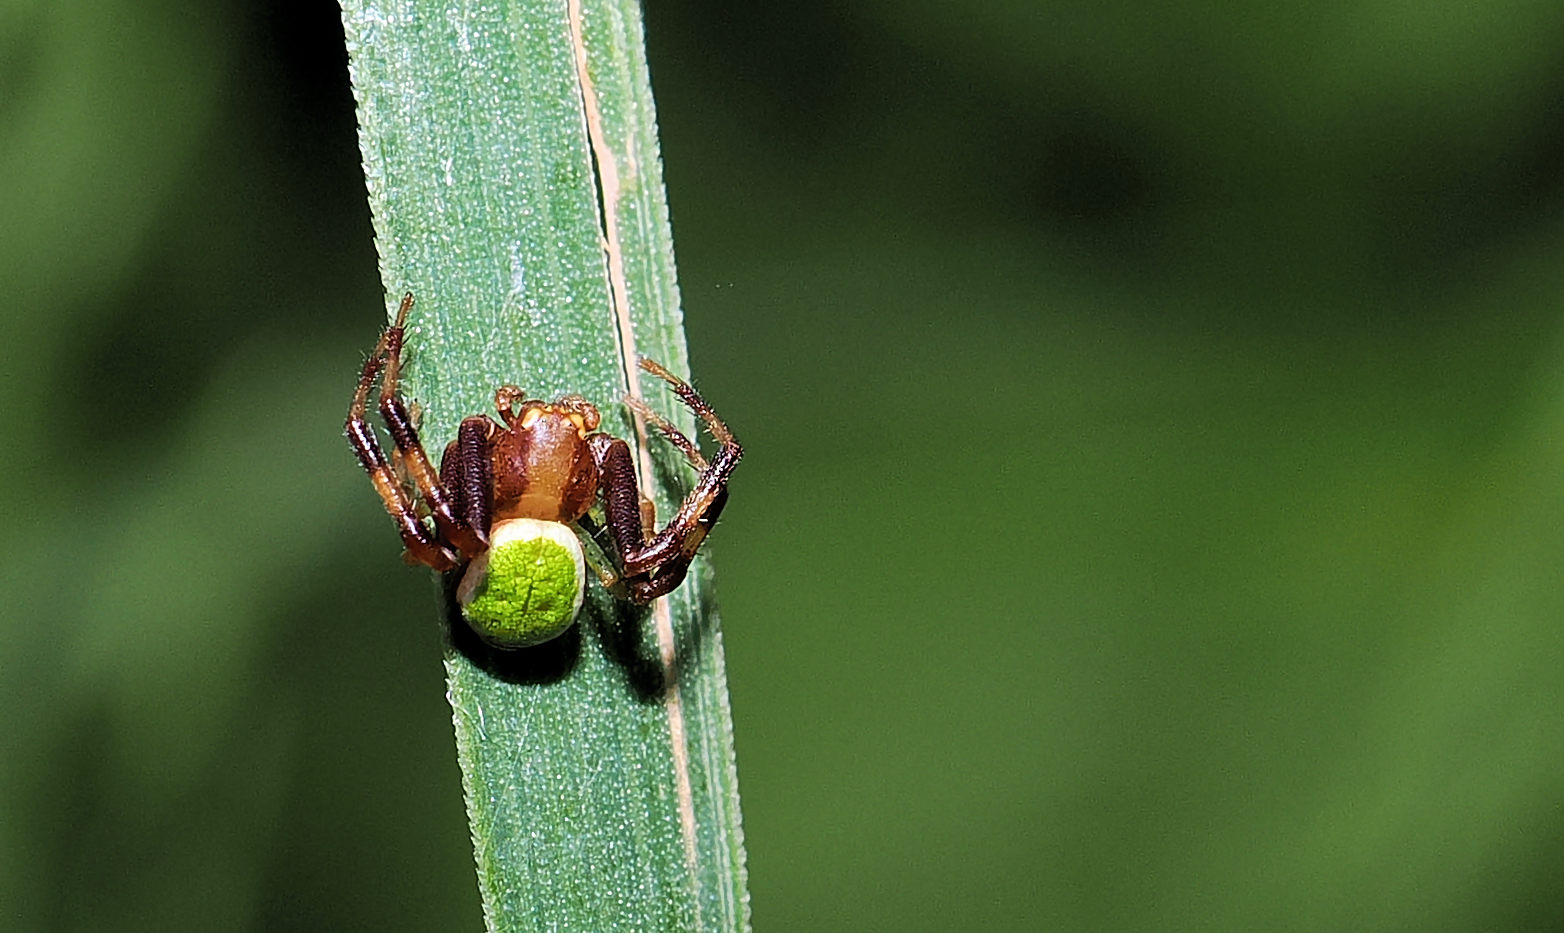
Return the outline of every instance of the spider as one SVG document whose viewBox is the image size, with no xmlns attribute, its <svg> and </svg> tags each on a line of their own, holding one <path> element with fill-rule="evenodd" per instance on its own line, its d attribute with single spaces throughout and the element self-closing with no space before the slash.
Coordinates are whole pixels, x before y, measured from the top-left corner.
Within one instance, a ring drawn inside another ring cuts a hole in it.
<svg viewBox="0 0 1564 933">
<path fill-rule="evenodd" d="M 690 385 L 644 357 L 640 367 L 662 380 L 707 427 L 720 445 L 709 462 L 690 439 L 633 397 L 626 401 L 676 447 L 700 475 L 669 524 L 656 532 L 653 504 L 640 494 L 630 449 L 624 440 L 598 431 L 600 411 L 580 395 L 566 395 L 551 403 L 529 398 L 515 385 L 498 386 L 493 401 L 501 421 L 481 413 L 464 418 L 435 471 L 398 389 L 405 322 L 415 299 L 409 292 L 362 370 L 345 425 L 349 443 L 401 533 L 407 562 L 446 573 L 466 564 L 455 593 L 465 621 L 487 643 L 505 649 L 541 644 L 563 633 L 579 613 L 585 590 L 584 554 L 575 529 L 603 531 L 587 513 L 601 499 L 613 572 L 598 571 L 613 594 L 641 606 L 677 588 L 726 502 L 728 479 L 743 453 L 738 441 L 712 408 Z M 383 372 L 378 408 L 396 448 L 397 468 L 387 459 L 366 417 L 370 390 Z"/>
</svg>

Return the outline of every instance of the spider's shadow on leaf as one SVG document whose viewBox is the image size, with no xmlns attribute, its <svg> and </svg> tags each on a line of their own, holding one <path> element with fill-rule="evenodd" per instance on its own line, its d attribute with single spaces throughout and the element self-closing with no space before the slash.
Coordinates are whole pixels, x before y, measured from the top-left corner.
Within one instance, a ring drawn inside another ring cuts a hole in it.
<svg viewBox="0 0 1564 933">
<path fill-rule="evenodd" d="M 629 686 L 639 701 L 645 703 L 662 702 L 667 684 L 662 663 L 656 652 L 655 641 L 646 638 L 652 624 L 650 608 L 618 600 L 601 587 L 594 586 L 589 588 L 576 628 L 590 625 L 596 633 L 605 656 L 625 673 Z"/>
</svg>

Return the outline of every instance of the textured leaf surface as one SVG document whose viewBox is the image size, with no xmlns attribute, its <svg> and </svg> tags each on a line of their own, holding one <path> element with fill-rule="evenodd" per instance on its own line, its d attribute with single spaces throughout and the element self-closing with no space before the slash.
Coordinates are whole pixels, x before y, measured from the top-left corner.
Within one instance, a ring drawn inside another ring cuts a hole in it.
<svg viewBox="0 0 1564 933">
<path fill-rule="evenodd" d="M 638 9 L 634 3 L 501 2 L 447 6 L 432 2 L 343 0 L 343 10 L 383 282 L 391 300 L 407 289 L 419 296 L 409 327 L 405 390 L 420 405 L 426 446 L 438 451 L 466 414 L 490 410 L 495 385 L 515 382 L 537 397 L 583 394 L 603 409 L 605 429 L 637 441 L 638 427 L 618 399 L 639 389 L 631 362 L 638 351 L 684 372 L 685 351 Z M 458 626 L 451 627 L 445 662 L 485 913 L 492 930 L 728 930 L 748 927 L 742 844 L 720 636 L 703 560 L 674 596 L 643 612 L 616 603 L 594 585 L 579 623 L 554 643 L 503 656 L 483 650 Z M 642 455 L 661 514 L 668 515 L 691 477 L 671 451 L 655 448 Z M 692 433 L 690 418 L 653 385 L 648 400 Z"/>
</svg>

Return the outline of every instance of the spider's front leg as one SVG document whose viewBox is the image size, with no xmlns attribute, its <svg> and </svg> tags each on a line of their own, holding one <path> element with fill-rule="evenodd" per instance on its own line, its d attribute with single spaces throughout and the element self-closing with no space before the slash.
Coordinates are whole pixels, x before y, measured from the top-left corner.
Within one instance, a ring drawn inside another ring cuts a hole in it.
<svg viewBox="0 0 1564 933">
<path fill-rule="evenodd" d="M 396 520 L 410 560 L 440 571 L 452 569 L 459 560 L 455 551 L 469 557 L 482 551 L 486 545 L 481 535 L 456 517 L 451 499 L 429 461 L 407 408 L 396 392 L 405 322 L 414 300 L 410 292 L 403 299 L 395 322 L 383 332 L 374 352 L 364 365 L 345 427 L 349 442 L 389 513 Z M 368 396 L 377 376 L 384 373 L 378 407 L 402 460 L 402 464 L 428 506 L 436 527 L 433 535 L 421 521 L 402 483 L 397 478 L 366 419 Z"/>
<path fill-rule="evenodd" d="M 599 433 L 588 438 L 599 472 L 601 497 L 622 580 L 633 600 L 644 604 L 669 592 L 681 583 L 698 549 L 715 524 L 727 499 L 726 482 L 742 456 L 742 448 L 712 408 L 692 387 L 653 361 L 642 359 L 642 368 L 669 383 L 674 392 L 705 423 L 721 446 L 708 464 L 691 440 L 636 400 L 631 402 L 700 472 L 697 482 L 667 525 L 654 534 L 645 514 L 629 447 L 624 441 Z"/>
</svg>

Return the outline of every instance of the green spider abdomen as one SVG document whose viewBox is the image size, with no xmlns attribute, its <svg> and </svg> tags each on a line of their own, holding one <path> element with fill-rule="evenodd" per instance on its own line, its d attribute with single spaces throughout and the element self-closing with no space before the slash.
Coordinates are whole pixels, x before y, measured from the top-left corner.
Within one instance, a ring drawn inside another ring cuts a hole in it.
<svg viewBox="0 0 1564 933">
<path fill-rule="evenodd" d="M 472 560 L 457 589 L 457 599 L 467 624 L 484 640 L 503 649 L 538 645 L 562 634 L 576 618 L 584 597 L 585 565 L 581 546 L 574 532 L 563 524 L 532 519 L 514 519 L 500 522 L 491 529 L 489 550 Z"/>
</svg>

